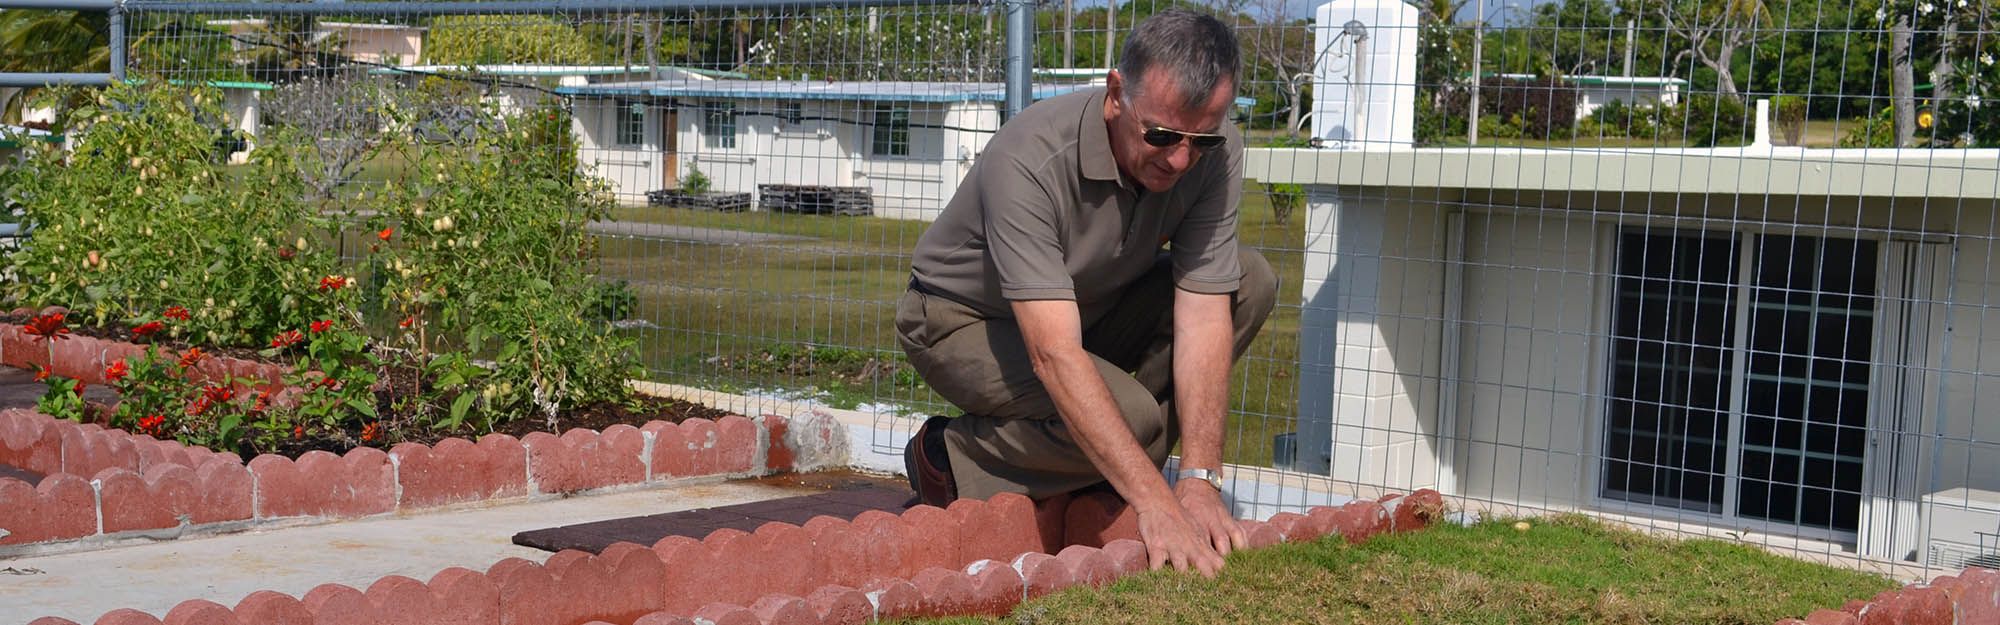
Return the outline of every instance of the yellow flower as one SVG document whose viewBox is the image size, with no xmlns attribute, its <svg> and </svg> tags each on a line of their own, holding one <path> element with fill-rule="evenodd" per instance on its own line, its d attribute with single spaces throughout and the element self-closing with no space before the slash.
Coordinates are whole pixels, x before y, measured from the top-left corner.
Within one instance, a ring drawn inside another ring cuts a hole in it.
<svg viewBox="0 0 2000 625">
<path fill-rule="evenodd" d="M 1917 123 L 1920 128 L 1928 129 L 1932 127 L 1935 120 L 1933 112 L 1929 111 L 1921 111 L 1917 116 Z"/>
</svg>

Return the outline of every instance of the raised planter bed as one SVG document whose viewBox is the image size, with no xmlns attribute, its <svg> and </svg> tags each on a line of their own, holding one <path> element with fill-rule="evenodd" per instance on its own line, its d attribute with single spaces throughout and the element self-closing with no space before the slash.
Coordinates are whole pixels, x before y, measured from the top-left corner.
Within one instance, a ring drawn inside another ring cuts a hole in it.
<svg viewBox="0 0 2000 625">
<path fill-rule="evenodd" d="M 752 204 L 752 194 L 719 192 L 691 193 L 674 189 L 647 191 L 648 205 L 721 212 L 740 212 L 749 210 Z"/>
<path fill-rule="evenodd" d="M 279 520 L 335 520 L 492 499 L 556 495 L 596 489 L 666 483 L 685 479 L 748 476 L 844 463 L 844 436 L 829 417 L 796 421 L 774 416 L 648 423 L 644 427 L 614 426 L 601 432 L 579 429 L 562 434 L 534 433 L 519 439 L 503 434 L 486 435 L 475 442 L 452 437 L 432 446 L 405 442 L 388 451 L 360 447 L 341 456 L 314 450 L 294 459 L 266 454 L 244 463 L 235 455 L 59 419 L 24 410 L 0 411 L 0 463 L 47 475 L 35 487 L 18 480 L 0 478 L 0 556 L 14 546 L 83 540 L 114 541 L 128 536 L 170 540 L 187 532 L 226 531 Z"/>
</svg>

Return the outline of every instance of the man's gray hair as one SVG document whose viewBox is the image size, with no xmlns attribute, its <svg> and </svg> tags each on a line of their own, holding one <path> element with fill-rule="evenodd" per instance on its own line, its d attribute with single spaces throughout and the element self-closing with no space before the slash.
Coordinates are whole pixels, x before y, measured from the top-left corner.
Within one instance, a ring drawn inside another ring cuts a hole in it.
<svg viewBox="0 0 2000 625">
<path fill-rule="evenodd" d="M 1207 106 L 1214 89 L 1225 81 L 1234 85 L 1240 60 L 1239 45 L 1232 28 L 1211 15 L 1184 9 L 1170 9 L 1156 14 L 1143 21 L 1132 31 L 1123 50 L 1119 69 L 1124 78 L 1124 88 L 1135 95 L 1145 93 L 1144 81 L 1154 67 L 1162 68 L 1179 89 L 1183 107 L 1190 111 Z"/>
</svg>

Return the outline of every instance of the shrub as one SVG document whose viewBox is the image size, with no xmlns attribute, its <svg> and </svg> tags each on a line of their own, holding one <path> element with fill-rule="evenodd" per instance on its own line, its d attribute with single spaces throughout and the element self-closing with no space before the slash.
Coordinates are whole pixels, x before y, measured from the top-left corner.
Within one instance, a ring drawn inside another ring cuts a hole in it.
<svg viewBox="0 0 2000 625">
<path fill-rule="evenodd" d="M 1796 146 L 1801 145 L 1807 116 L 1807 103 L 1804 98 L 1797 96 L 1779 96 L 1773 99 L 1772 106 L 1775 126 L 1786 145 Z"/>
<path fill-rule="evenodd" d="M 297 294 L 311 291 L 320 278 L 337 273 L 338 261 L 328 243 L 333 224 L 302 201 L 306 189 L 284 151 L 258 149 L 246 171 L 227 170 L 210 158 L 215 133 L 197 118 L 222 119 L 219 91 L 179 87 L 156 79 L 143 86 L 115 85 L 85 100 L 89 104 L 65 113 L 76 149 L 67 155 L 58 146 L 34 145 L 6 193 L 21 206 L 33 239 L 7 259 L 18 279 L 5 285 L 6 297 L 18 304 L 68 306 L 74 323 L 148 322 L 170 306 L 185 306 L 193 317 L 174 328 L 180 338 L 217 345 L 254 345 L 274 332 L 327 316 L 327 307 Z"/>
<path fill-rule="evenodd" d="M 1894 123 L 1893 107 L 1885 107 L 1871 117 L 1857 118 L 1851 121 L 1853 125 L 1849 130 L 1838 142 L 1838 146 L 1844 148 L 1888 148 L 1896 146 L 1897 138 Z"/>
<path fill-rule="evenodd" d="M 1559 139 L 1571 136 L 1576 118 L 1577 90 L 1562 83 L 1558 77 L 1541 77 L 1532 79 L 1495 79 L 1482 85 L 1482 98 L 1492 106 L 1491 111 L 1502 119 L 1509 120 L 1519 128 L 1519 136 L 1532 139 Z M 1481 135 L 1487 135 L 1482 119 Z"/>
<path fill-rule="evenodd" d="M 698 195 L 708 192 L 711 188 L 711 180 L 696 166 L 690 163 L 688 172 L 681 180 L 680 190 L 686 193 Z"/>
<path fill-rule="evenodd" d="M 1660 121 L 1660 133 L 1664 139 L 1682 138 L 1692 147 L 1738 146 L 1750 143 L 1751 114 L 1739 98 L 1706 94 L 1695 94 L 1688 97 L 1682 105 L 1663 109 Z"/>
<path fill-rule="evenodd" d="M 21 280 L 7 286 L 15 305 L 65 305 L 73 321 L 156 329 L 148 335 L 210 346 L 259 347 L 266 358 L 294 365 L 286 384 L 301 391 L 281 406 L 222 381 L 197 384 L 188 374 L 190 352 L 153 354 L 120 363 L 130 375 L 110 424 L 223 449 L 267 450 L 306 435 L 380 445 L 413 431 L 485 430 L 529 412 L 551 418 L 569 408 L 630 399 L 625 381 L 637 373 L 630 340 L 610 333 L 605 317 L 628 313 L 635 300 L 627 289 L 601 284 L 585 271 L 596 253 L 585 223 L 604 216 L 608 201 L 596 179 L 579 175 L 568 115 L 553 107 L 513 115 L 467 102 L 459 110 L 478 111 L 473 132 L 445 142 L 424 142 L 400 132 L 385 145 L 406 164 L 378 193 L 348 203 L 367 212 L 368 244 L 354 271 L 343 269 L 330 242 L 342 226 L 301 199 L 309 194 L 296 166 L 319 138 L 274 128 L 244 171 L 225 171 L 202 156 L 213 144 L 197 110 L 220 101 L 213 92 L 155 82 L 110 88 L 70 115 L 78 143 L 74 156 L 44 149 L 33 154 L 6 194 L 20 203 L 35 230 L 29 244 L 8 259 Z M 392 124 L 407 128 L 422 110 L 391 109 Z"/>
</svg>

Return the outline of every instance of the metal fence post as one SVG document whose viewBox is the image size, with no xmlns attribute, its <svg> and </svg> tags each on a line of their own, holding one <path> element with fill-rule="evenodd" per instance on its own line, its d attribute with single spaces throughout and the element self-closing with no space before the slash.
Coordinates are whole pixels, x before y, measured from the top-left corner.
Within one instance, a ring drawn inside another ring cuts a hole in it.
<svg viewBox="0 0 2000 625">
<path fill-rule="evenodd" d="M 1006 0 L 1008 8 L 1005 54 L 1005 118 L 1009 119 L 1031 103 L 1032 79 L 1032 41 L 1034 24 L 1032 10 L 1034 5 L 1028 0 Z"/>
<path fill-rule="evenodd" d="M 108 10 L 110 65 L 110 74 L 114 82 L 125 80 L 127 64 L 126 31 L 127 25 L 124 2 L 120 0 Z"/>
</svg>

